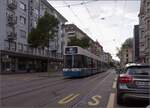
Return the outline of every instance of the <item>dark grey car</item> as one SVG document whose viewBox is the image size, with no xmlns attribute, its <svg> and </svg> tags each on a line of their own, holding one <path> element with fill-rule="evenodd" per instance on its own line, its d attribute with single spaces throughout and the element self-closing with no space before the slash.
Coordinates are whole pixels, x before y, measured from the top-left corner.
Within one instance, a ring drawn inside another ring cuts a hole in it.
<svg viewBox="0 0 150 108">
<path fill-rule="evenodd" d="M 134 65 L 130 65 L 125 68 L 125 72 L 124 74 L 120 74 L 118 77 L 117 82 L 117 102 L 118 104 L 122 104 L 125 99 L 129 98 L 145 100 L 147 101 L 150 100 L 150 67 L 149 65 L 135 64 Z"/>
</svg>

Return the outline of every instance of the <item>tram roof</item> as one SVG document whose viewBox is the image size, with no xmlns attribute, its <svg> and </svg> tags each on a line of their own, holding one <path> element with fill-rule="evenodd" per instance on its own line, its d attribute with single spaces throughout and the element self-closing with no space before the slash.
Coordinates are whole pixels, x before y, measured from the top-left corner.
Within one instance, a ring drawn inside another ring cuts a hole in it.
<svg viewBox="0 0 150 108">
<path fill-rule="evenodd" d="M 85 49 L 82 48 L 78 46 L 67 46 L 66 48 L 65 46 L 65 50 L 67 48 L 77 48 L 77 53 L 74 54 L 74 55 L 77 54 L 84 55 L 88 57 L 92 58 L 96 60 L 103 61 L 99 58 L 101 57 L 99 57 Z M 65 55 L 73 55 L 73 54 L 66 54 L 65 52 Z"/>
</svg>

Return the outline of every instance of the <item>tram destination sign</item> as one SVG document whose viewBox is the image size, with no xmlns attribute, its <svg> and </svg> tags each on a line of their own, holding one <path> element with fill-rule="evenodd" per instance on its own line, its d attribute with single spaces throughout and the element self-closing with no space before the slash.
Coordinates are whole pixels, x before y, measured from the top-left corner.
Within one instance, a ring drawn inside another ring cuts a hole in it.
<svg viewBox="0 0 150 108">
<path fill-rule="evenodd" d="M 78 52 L 78 51 L 77 47 L 69 47 L 71 48 L 66 48 L 65 51 L 66 54 L 77 54 Z"/>
</svg>

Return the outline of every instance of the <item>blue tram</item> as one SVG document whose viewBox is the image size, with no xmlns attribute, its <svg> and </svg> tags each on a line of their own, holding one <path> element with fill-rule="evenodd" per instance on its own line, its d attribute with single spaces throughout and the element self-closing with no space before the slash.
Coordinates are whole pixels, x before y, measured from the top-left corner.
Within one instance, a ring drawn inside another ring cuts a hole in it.
<svg viewBox="0 0 150 108">
<path fill-rule="evenodd" d="M 107 63 L 104 62 L 99 59 L 101 58 L 97 56 L 82 48 L 77 46 L 68 46 L 65 48 L 64 55 L 64 61 L 63 76 L 66 77 L 83 77 L 88 76 L 99 73 L 100 72 L 106 71 L 107 68 L 108 70 L 108 66 Z"/>
</svg>

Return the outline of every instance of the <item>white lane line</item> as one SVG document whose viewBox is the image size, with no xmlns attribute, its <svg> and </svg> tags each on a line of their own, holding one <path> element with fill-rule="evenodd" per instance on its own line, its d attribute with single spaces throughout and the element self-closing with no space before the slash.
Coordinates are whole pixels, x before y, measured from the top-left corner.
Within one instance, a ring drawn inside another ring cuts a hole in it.
<svg viewBox="0 0 150 108">
<path fill-rule="evenodd" d="M 72 107 L 73 108 L 77 108 L 78 105 L 89 96 L 97 89 L 98 89 L 99 86 L 100 88 L 101 83 L 102 85 L 104 81 L 109 77 L 110 77 L 111 73 L 107 73 L 109 74 L 104 78 L 101 80 L 101 82 L 96 85 L 96 87 L 91 90 L 87 95 L 83 96 L 83 98 L 81 98 L 80 102 L 79 102 Z"/>
<path fill-rule="evenodd" d="M 89 101 L 88 104 L 90 106 L 98 106 L 100 103 L 100 99 L 103 98 L 99 95 L 96 95 L 90 98 L 92 98 L 92 101 Z"/>
<path fill-rule="evenodd" d="M 66 104 L 73 100 L 81 94 L 73 94 L 73 93 L 65 97 L 58 102 L 60 104 Z"/>
<path fill-rule="evenodd" d="M 117 81 L 113 82 L 113 84 L 112 88 L 115 89 L 116 87 L 116 82 Z"/>
<path fill-rule="evenodd" d="M 115 97 L 115 93 L 111 93 L 109 97 L 109 100 L 106 108 L 114 108 Z"/>
</svg>

